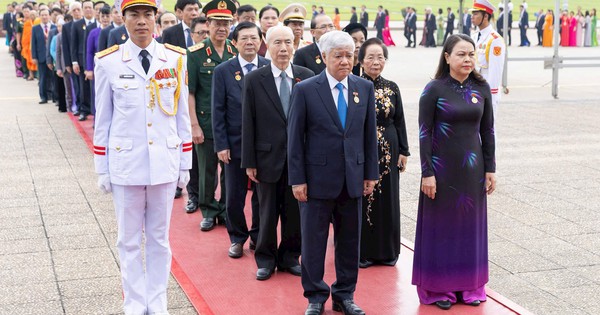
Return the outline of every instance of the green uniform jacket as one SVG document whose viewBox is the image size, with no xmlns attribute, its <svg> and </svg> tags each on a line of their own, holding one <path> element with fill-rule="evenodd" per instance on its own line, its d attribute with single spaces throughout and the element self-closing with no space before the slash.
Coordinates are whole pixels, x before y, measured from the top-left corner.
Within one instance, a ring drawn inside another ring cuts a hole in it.
<svg viewBox="0 0 600 315">
<path fill-rule="evenodd" d="M 202 42 L 188 48 L 188 57 L 187 61 L 188 75 L 189 93 L 195 95 L 195 107 L 198 121 L 206 139 L 213 139 L 211 109 L 211 99 L 212 77 L 216 66 L 236 56 L 238 52 L 228 39 L 226 40 L 225 47 L 222 58 L 218 55 L 209 37 Z"/>
</svg>

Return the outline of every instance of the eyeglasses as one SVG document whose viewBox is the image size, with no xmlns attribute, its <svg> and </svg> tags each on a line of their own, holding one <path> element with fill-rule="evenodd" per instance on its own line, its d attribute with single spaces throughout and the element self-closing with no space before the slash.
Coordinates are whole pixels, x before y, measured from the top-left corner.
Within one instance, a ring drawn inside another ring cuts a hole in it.
<svg viewBox="0 0 600 315">
<path fill-rule="evenodd" d="M 192 34 L 195 34 L 201 36 L 208 35 L 209 33 L 209 31 L 199 31 L 195 32 L 192 32 Z"/>
<path fill-rule="evenodd" d="M 317 29 L 320 30 L 334 30 L 335 28 L 336 27 L 332 24 L 327 24 L 329 25 L 323 25 L 319 27 L 315 28 Z"/>
</svg>

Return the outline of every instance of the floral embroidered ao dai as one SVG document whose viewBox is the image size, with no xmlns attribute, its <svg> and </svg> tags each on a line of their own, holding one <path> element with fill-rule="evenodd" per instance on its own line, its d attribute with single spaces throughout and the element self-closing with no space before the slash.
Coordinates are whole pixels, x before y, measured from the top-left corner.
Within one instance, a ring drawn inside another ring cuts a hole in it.
<svg viewBox="0 0 600 315">
<path fill-rule="evenodd" d="M 422 177 L 436 176 L 436 199 L 430 199 L 421 191 L 419 199 L 412 282 L 416 287 L 422 304 L 430 304 L 440 300 L 449 300 L 454 303 L 457 298 L 456 293 L 461 293 L 465 301 L 485 300 L 485 285 L 488 281 L 487 201 L 485 187 L 485 172 L 495 172 L 495 148 L 493 127 L 494 123 L 490 89 L 488 83 L 479 83 L 470 78 L 461 83 L 449 77 L 431 81 L 422 92 L 419 105 L 420 153 Z"/>
</svg>

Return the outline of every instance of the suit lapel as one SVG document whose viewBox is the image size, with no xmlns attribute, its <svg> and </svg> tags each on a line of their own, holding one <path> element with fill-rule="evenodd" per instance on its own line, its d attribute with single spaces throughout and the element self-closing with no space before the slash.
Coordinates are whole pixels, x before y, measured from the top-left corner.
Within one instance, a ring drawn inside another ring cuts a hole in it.
<svg viewBox="0 0 600 315">
<path fill-rule="evenodd" d="M 339 130 L 343 132 L 344 128 L 342 127 L 332 94 L 329 85 L 325 72 L 322 72 L 317 82 L 319 85 L 317 91 L 323 103 L 325 108 L 338 128 Z"/>
<path fill-rule="evenodd" d="M 242 80 L 244 76 L 243 71 L 240 65 L 240 62 L 238 58 L 242 58 L 239 56 L 236 58 L 231 60 L 230 65 L 230 69 L 232 77 L 236 78 L 236 74 L 237 72 L 242 79 L 239 80 L 235 79 L 237 83 L 241 90 L 243 87 L 243 80 Z"/>
<path fill-rule="evenodd" d="M 272 74 L 271 65 L 267 65 L 263 71 L 261 83 L 267 94 L 271 100 L 274 107 L 284 121 L 286 121 L 286 119 L 279 96 L 276 86 L 274 78 Z"/>
<path fill-rule="evenodd" d="M 360 96 L 356 90 L 357 85 L 356 78 L 352 74 L 348 76 L 348 105 L 346 123 L 346 131 L 350 128 L 352 121 L 358 106 L 358 102 L 355 102 L 355 96 L 360 100 Z"/>
</svg>

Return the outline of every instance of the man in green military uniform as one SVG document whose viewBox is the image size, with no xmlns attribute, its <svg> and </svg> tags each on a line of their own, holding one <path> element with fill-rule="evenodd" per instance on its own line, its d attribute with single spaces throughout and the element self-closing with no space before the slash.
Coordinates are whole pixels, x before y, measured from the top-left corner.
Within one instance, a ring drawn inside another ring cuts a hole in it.
<svg viewBox="0 0 600 315">
<path fill-rule="evenodd" d="M 189 104 L 192 129 L 192 138 L 195 145 L 198 158 L 199 182 L 199 203 L 203 216 L 200 226 L 201 231 L 209 231 L 213 229 L 216 223 L 224 224 L 226 216 L 225 209 L 225 187 L 223 171 L 220 177 L 221 196 L 219 201 L 215 201 L 215 190 L 217 186 L 216 175 L 219 162 L 214 149 L 212 129 L 211 102 L 212 75 L 216 66 L 236 56 L 238 50 L 227 40 L 236 7 L 230 0 L 213 0 L 204 6 L 202 12 L 207 16 L 209 31 L 209 37 L 202 42 L 188 48 L 188 62 Z"/>
</svg>

